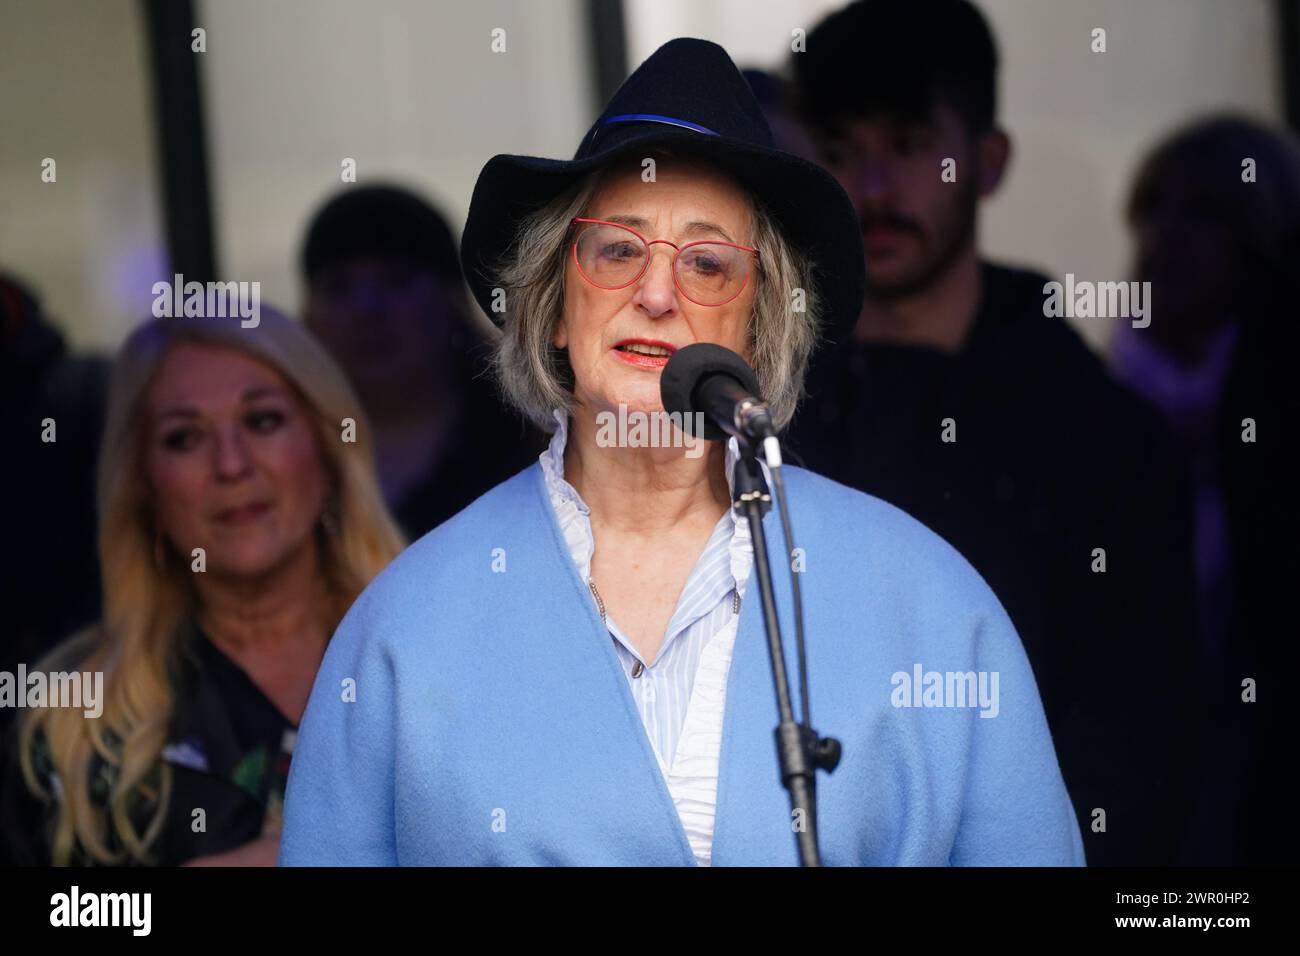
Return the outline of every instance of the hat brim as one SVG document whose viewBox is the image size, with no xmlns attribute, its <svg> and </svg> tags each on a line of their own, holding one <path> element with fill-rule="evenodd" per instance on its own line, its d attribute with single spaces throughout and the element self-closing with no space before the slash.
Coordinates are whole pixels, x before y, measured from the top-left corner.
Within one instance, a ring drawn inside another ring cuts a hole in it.
<svg viewBox="0 0 1300 956">
<path fill-rule="evenodd" d="M 772 214 L 786 241 L 808 258 L 813 267 L 815 286 L 821 301 L 823 338 L 836 342 L 846 341 L 861 312 L 865 282 L 865 268 L 860 226 L 852 204 L 837 181 L 824 168 L 792 154 L 724 136 L 709 136 L 683 129 L 658 127 L 629 136 L 611 149 L 580 160 L 560 160 L 504 154 L 493 157 L 484 167 L 475 186 L 461 244 L 462 264 L 473 295 L 487 316 L 499 325 L 504 316 L 493 309 L 494 273 L 513 245 L 520 221 L 592 172 L 626 156 L 657 147 L 674 147 L 713 161 L 731 173 Z"/>
</svg>

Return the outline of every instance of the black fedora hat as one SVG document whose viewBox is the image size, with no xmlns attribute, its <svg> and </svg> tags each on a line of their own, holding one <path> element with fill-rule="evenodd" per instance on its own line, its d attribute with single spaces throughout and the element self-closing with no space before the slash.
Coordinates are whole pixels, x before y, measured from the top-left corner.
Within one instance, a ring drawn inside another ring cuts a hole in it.
<svg viewBox="0 0 1300 956">
<path fill-rule="evenodd" d="M 846 340 L 860 312 L 864 293 L 865 270 L 859 221 L 851 202 L 833 176 L 815 164 L 777 149 L 761 108 L 745 79 L 722 47 L 701 39 L 677 38 L 661 46 L 620 87 L 569 161 L 505 154 L 490 159 L 477 179 L 461 244 L 461 260 L 471 290 L 486 314 L 499 324 L 503 316 L 491 309 L 495 282 L 492 271 L 511 247 L 519 221 L 591 172 L 625 156 L 669 146 L 709 159 L 726 169 L 769 211 L 788 242 L 811 260 L 817 289 L 821 297 L 824 333 L 833 340 Z"/>
</svg>

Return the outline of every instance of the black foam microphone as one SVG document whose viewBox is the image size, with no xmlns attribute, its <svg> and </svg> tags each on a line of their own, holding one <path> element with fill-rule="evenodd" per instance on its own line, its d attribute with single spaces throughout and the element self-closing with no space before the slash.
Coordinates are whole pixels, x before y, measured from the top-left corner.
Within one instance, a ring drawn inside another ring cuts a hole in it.
<svg viewBox="0 0 1300 956">
<path fill-rule="evenodd" d="M 769 409 L 759 396 L 759 383 L 755 372 L 737 353 L 713 343 L 695 343 L 674 352 L 661 373 L 661 397 L 665 411 L 685 415 L 704 414 L 703 439 L 720 441 L 731 434 L 757 445 L 776 435 Z"/>
</svg>

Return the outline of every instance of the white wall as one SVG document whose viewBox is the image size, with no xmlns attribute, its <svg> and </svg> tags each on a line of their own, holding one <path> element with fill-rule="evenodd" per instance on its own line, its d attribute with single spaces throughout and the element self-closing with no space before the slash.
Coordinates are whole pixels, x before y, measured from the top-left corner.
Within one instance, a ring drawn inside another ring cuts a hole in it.
<svg viewBox="0 0 1300 956">
<path fill-rule="evenodd" d="M 265 300 L 296 310 L 299 298 L 295 259 L 307 217 L 318 202 L 340 186 L 339 162 L 356 158 L 361 182 L 393 176 L 427 191 L 460 229 L 475 176 L 488 157 L 502 151 L 568 156 L 595 116 L 582 0 L 477 0 L 473 4 L 422 0 L 198 0 L 197 17 L 209 35 L 199 74 L 207 99 L 213 197 L 220 262 L 227 278 L 262 281 Z M 986 208 L 984 246 L 994 256 L 1034 263 L 1050 273 L 1100 279 L 1125 277 L 1129 242 L 1119 214 L 1124 192 L 1141 151 L 1170 126 L 1207 109 L 1231 107 L 1276 120 L 1280 113 L 1271 0 L 983 0 L 1003 54 L 1003 118 L 1018 144 L 1007 187 Z M 0 0 L 0 267 L 30 281 L 77 344 L 112 347 L 150 309 L 152 281 L 167 271 L 144 23 L 137 0 Z M 625 0 L 632 66 L 673 35 L 702 35 L 722 42 L 743 65 L 778 66 L 796 26 L 808 30 L 837 3 L 808 0 Z M 40 183 L 40 161 L 50 155 L 58 161 L 58 183 Z M 1108 53 L 1088 52 L 1089 30 L 1108 29 Z M 507 29 L 507 53 L 493 54 L 489 45 L 492 27 Z M 1106 331 L 1094 321 L 1083 330 L 1096 340 Z"/>
<path fill-rule="evenodd" d="M 137 0 L 0 0 L 0 268 L 32 286 L 50 315 L 75 344 L 90 347 L 115 344 L 149 310 L 151 285 L 167 267 L 157 170 L 144 25 Z M 55 159 L 56 183 L 41 182 L 41 162 L 47 157 Z"/>
<path fill-rule="evenodd" d="M 982 241 L 989 256 L 1036 265 L 1050 274 L 1100 280 L 1127 278 L 1129 243 L 1121 213 L 1125 192 L 1143 151 L 1168 129 L 1209 109 L 1232 108 L 1280 123 L 1282 114 L 1272 0 L 976 0 L 992 24 L 1001 54 L 1001 118 L 1017 142 L 1012 168 L 1002 192 L 986 205 Z M 712 0 L 626 0 L 630 59 L 635 65 L 671 36 L 698 35 L 724 44 L 740 65 L 779 68 L 789 50 L 792 28 L 810 30 L 824 14 L 843 4 L 811 0 Z M 1102 320 L 1080 320 L 1081 331 L 1096 345 L 1109 333 Z M 1107 30 L 1107 53 L 1090 52 L 1091 31 L 1096 26 Z"/>
<path fill-rule="evenodd" d="M 586 28 L 580 0 L 477 0 L 472 4 L 400 0 L 355 3 L 350 0 L 202 0 L 197 17 L 209 34 L 201 77 L 208 106 L 215 213 L 221 269 L 226 278 L 262 282 L 263 299 L 294 311 L 299 306 L 298 250 L 309 215 L 326 196 L 343 187 L 340 164 L 346 156 L 357 160 L 358 184 L 391 178 L 417 187 L 447 214 L 458 238 L 477 173 L 493 154 L 505 152 L 569 157 L 595 115 Z M 505 29 L 506 52 L 491 52 L 491 30 Z"/>
</svg>

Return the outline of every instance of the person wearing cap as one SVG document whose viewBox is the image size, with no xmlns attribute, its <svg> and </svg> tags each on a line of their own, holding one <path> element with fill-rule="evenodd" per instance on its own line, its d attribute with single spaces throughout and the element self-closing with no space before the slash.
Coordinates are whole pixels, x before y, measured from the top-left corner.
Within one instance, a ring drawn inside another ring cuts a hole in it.
<svg viewBox="0 0 1300 956">
<path fill-rule="evenodd" d="M 301 249 L 301 269 L 306 287 L 305 322 L 346 372 L 371 419 L 378 468 L 386 500 L 408 538 L 416 539 L 531 462 L 543 444 L 537 434 L 503 406 L 484 372 L 486 341 L 470 320 L 454 237 L 444 217 L 417 194 L 393 184 L 348 187 L 328 200 L 313 216 Z"/>
<path fill-rule="evenodd" d="M 661 47 L 623 84 L 569 161 L 500 155 L 485 165 L 474 191 L 460 254 L 474 297 L 503 328 L 493 364 L 506 397 L 554 436 L 539 460 L 408 549 L 361 596 L 333 638 L 302 724 L 287 794 L 282 865 L 794 865 L 798 859 L 788 798 L 779 780 L 772 732 L 778 720 L 748 524 L 730 508 L 736 442 L 710 442 L 704 455 L 601 438 L 597 422 L 616 411 L 662 414 L 659 381 L 668 354 L 695 342 L 726 346 L 753 364 L 777 427 L 790 421 L 819 324 L 850 323 L 860 310 L 864 276 L 856 217 L 842 189 L 820 167 L 775 149 L 759 105 L 722 47 L 680 38 Z M 789 465 L 784 479 L 799 547 L 809 678 L 818 730 L 843 742 L 843 760 L 817 784 L 821 858 L 828 865 L 1081 865 L 1083 849 L 1026 655 L 997 598 L 954 549 L 894 507 Z M 933 692 L 943 674 L 967 675 L 995 691 L 982 704 Z M 789 577 L 772 557 L 786 658 L 792 657 Z M 779 540 L 779 521 L 769 512 L 764 532 Z"/>
</svg>

